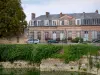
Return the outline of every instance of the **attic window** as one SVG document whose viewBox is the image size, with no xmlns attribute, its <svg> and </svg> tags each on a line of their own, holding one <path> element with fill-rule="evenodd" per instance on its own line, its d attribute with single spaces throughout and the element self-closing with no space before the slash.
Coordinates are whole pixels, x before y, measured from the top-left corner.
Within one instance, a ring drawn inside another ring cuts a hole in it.
<svg viewBox="0 0 100 75">
<path fill-rule="evenodd" d="M 49 24 L 49 20 L 45 20 L 45 25 L 48 26 Z"/>
<path fill-rule="evenodd" d="M 56 21 L 53 21 L 53 26 L 56 26 Z"/>
</svg>

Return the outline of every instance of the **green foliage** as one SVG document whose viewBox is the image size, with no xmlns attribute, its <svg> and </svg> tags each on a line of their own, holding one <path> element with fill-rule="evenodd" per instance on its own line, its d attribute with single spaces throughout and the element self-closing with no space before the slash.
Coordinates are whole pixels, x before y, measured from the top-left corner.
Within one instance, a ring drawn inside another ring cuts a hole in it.
<svg viewBox="0 0 100 75">
<path fill-rule="evenodd" d="M 45 59 L 50 57 L 51 55 L 60 51 L 62 47 L 61 46 L 47 45 L 39 45 L 25 44 L 20 44 L 19 45 L 17 44 L 12 45 L 10 44 L 3 45 L 4 44 L 0 45 L 0 61 L 11 61 L 12 62 L 16 60 L 23 60 L 30 61 L 38 63 L 40 63 L 42 59 Z"/>
<path fill-rule="evenodd" d="M 0 0 L 0 39 L 2 37 L 9 38 L 14 36 L 18 36 L 22 34 L 23 34 L 24 30 L 25 26 L 26 28 L 27 22 L 25 20 L 26 16 L 23 11 L 21 4 L 21 0 Z"/>
<path fill-rule="evenodd" d="M 80 59 L 83 55 L 87 55 L 90 54 L 95 55 L 99 49 L 99 47 L 98 46 L 88 45 L 82 44 L 78 44 L 80 45 L 70 45 L 69 44 L 68 49 L 69 50 L 65 51 L 65 62 L 68 63 L 70 61 L 74 61 Z"/>
<path fill-rule="evenodd" d="M 71 41 L 74 43 L 78 43 L 78 42 L 82 43 L 83 42 L 83 38 L 77 37 Z"/>
<path fill-rule="evenodd" d="M 41 62 L 42 59 L 45 59 L 52 56 L 53 54 L 59 52 L 59 49 L 60 51 L 62 47 L 61 46 L 47 45 L 43 45 L 41 47 L 41 45 L 36 48 L 36 52 L 34 53 L 37 53 L 32 55 L 34 59 L 32 60 L 36 62 Z"/>
</svg>

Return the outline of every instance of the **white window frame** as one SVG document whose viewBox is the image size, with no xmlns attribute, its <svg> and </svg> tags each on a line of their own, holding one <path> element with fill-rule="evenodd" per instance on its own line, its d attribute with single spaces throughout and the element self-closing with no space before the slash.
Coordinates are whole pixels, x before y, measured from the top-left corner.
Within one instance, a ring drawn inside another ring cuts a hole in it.
<svg viewBox="0 0 100 75">
<path fill-rule="evenodd" d="M 76 21 L 76 25 L 77 25 L 81 25 L 81 19 L 76 19 L 75 23 Z M 79 24 L 78 23 L 77 21 L 79 20 Z"/>
</svg>

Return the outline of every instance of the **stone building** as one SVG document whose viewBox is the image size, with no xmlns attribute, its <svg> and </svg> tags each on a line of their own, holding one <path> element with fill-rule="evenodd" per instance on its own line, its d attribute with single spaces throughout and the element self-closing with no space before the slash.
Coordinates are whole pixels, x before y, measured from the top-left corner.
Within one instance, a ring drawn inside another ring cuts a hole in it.
<svg viewBox="0 0 100 75">
<path fill-rule="evenodd" d="M 83 38 L 84 41 L 92 41 L 94 39 L 100 39 L 100 13 L 99 15 L 98 10 L 94 11 L 96 12 L 90 13 L 84 13 L 86 12 L 80 13 L 64 14 L 63 13 L 57 14 L 51 14 L 48 12 L 47 11 L 45 15 L 41 15 L 37 17 L 36 18 L 35 13 L 32 13 L 32 17 L 28 27 L 29 30 L 28 34 L 28 38 L 39 39 L 40 39 L 41 42 L 46 42 L 46 40 L 51 39 L 55 39 L 53 40 L 59 39 L 61 40 L 66 39 L 70 39 L 68 38 L 74 39 L 75 37 L 79 37 Z"/>
</svg>

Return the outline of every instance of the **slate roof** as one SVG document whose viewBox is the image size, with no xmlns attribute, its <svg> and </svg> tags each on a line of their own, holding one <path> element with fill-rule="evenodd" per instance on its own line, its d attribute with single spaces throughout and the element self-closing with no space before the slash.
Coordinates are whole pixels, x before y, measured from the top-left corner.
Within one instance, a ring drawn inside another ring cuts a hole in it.
<svg viewBox="0 0 100 75">
<path fill-rule="evenodd" d="M 100 18 L 100 14 L 96 13 L 74 13 L 70 14 L 65 14 L 73 17 L 75 17 L 77 19 L 89 19 L 96 18 Z M 50 14 L 47 18 L 46 15 L 42 15 L 38 17 L 37 17 L 33 20 L 56 20 L 60 18 L 60 14 Z"/>
<path fill-rule="evenodd" d="M 69 14 L 69 16 L 72 16 L 76 18 L 77 19 L 89 19 L 96 18 L 100 18 L 100 14 L 96 13 L 75 13 L 73 14 Z"/>
<path fill-rule="evenodd" d="M 60 18 L 60 15 L 58 14 L 50 14 L 47 18 L 46 15 L 42 15 L 38 17 L 35 18 L 35 20 L 56 20 Z"/>
</svg>

